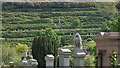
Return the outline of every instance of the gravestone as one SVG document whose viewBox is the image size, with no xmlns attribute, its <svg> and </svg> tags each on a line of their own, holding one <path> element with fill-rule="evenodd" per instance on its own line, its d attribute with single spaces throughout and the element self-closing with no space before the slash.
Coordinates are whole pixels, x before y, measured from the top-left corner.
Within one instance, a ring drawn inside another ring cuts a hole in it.
<svg viewBox="0 0 120 68">
<path fill-rule="evenodd" d="M 28 64 L 29 68 L 37 68 L 38 63 L 37 60 L 36 60 L 32 58 L 28 60 Z"/>
<path fill-rule="evenodd" d="M 54 56 L 52 55 L 47 55 L 46 57 L 45 55 L 46 64 L 46 68 L 54 68 Z"/>
<path fill-rule="evenodd" d="M 22 57 L 27 57 L 27 53 L 25 49 L 22 54 Z"/>
<path fill-rule="evenodd" d="M 27 53 L 25 49 L 22 54 L 22 66 L 23 68 L 27 68 L 28 64 L 28 62 L 26 58 L 27 57 Z"/>
<path fill-rule="evenodd" d="M 101 67 L 104 66 L 111 66 L 110 61 L 110 57 L 112 53 L 113 50 L 117 52 L 118 54 L 118 59 L 117 60 L 119 64 L 120 62 L 120 32 L 101 32 L 98 34 L 97 35 L 95 39 L 96 43 L 96 50 L 98 58 L 97 59 L 98 63 L 97 61 L 99 67 L 100 65 Z"/>
<path fill-rule="evenodd" d="M 63 67 L 68 68 L 69 68 L 70 64 L 70 59 L 71 51 L 68 49 L 60 49 L 58 53 L 59 55 L 59 67 L 61 68 L 65 68 Z"/>
<path fill-rule="evenodd" d="M 29 49 L 28 54 L 29 55 L 27 55 L 27 51 L 24 50 L 22 56 L 23 60 L 22 58 L 22 67 L 25 68 L 37 68 L 38 63 L 37 60 L 33 59 L 32 55 L 31 55 L 31 51 L 29 47 L 28 51 Z M 29 56 L 30 57 L 31 56 L 31 58 L 27 59 L 27 56 Z"/>
<path fill-rule="evenodd" d="M 83 49 L 82 43 L 82 39 L 79 33 L 75 33 L 77 34 L 74 36 L 74 47 L 75 45 L 73 52 L 71 53 L 71 50 L 67 49 L 59 49 L 58 53 L 59 55 L 59 68 L 70 68 L 70 60 L 71 54 L 72 56 L 74 59 L 74 67 L 82 67 L 83 68 L 84 66 L 84 58 L 86 55 L 86 54 Z M 45 57 L 46 61 L 46 67 L 55 66 L 53 65 L 54 61 L 54 56 L 52 55 L 48 55 Z"/>
<path fill-rule="evenodd" d="M 28 68 L 28 62 L 25 56 L 22 61 L 22 67 L 24 68 Z"/>
<path fill-rule="evenodd" d="M 14 68 L 14 62 L 9 62 L 9 64 L 10 68 Z"/>
<path fill-rule="evenodd" d="M 32 54 L 31 55 L 32 51 L 30 47 L 28 49 L 28 55 L 31 56 Z"/>
<path fill-rule="evenodd" d="M 73 55 L 72 53 L 74 60 L 74 67 L 84 67 L 84 58 L 86 54 L 85 53 L 83 49 L 82 43 L 82 39 L 79 33 L 76 33 L 74 37 L 74 44 L 75 48 L 74 46 Z"/>
</svg>

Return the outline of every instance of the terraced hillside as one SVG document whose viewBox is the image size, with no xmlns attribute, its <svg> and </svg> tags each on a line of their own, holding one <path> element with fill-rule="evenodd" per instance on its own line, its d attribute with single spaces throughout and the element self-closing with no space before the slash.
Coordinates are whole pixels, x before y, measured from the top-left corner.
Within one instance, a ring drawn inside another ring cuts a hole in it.
<svg viewBox="0 0 120 68">
<path fill-rule="evenodd" d="M 9 2 L 9 4 L 3 4 L 3 11 L 2 16 L 3 14 L 2 27 L 3 25 L 2 32 L 2 36 L 4 40 L 8 42 L 19 43 L 24 43 L 28 45 L 32 45 L 32 43 L 34 36 L 39 36 L 40 32 L 44 29 L 46 28 L 50 28 L 54 29 L 54 30 L 57 34 L 61 36 L 62 40 L 66 41 L 65 42 L 65 43 L 69 43 L 72 41 L 73 35 L 75 32 L 79 32 L 84 40 L 95 37 L 95 34 L 101 31 L 102 23 L 106 21 L 106 18 L 103 17 L 98 11 L 98 10 L 94 4 L 89 4 L 75 3 L 78 5 L 68 3 L 63 3 L 65 4 L 67 4 L 67 6 L 65 5 L 61 6 L 62 3 L 57 3 L 57 6 L 55 6 L 55 3 L 44 3 L 38 7 L 36 6 L 34 8 L 32 7 L 18 7 L 19 3 L 12 3 L 12 6 Z M 81 22 L 76 25 L 75 20 L 79 20 Z M 35 5 L 37 5 L 38 4 L 33 4 Z M 54 8 L 53 6 L 54 4 Z"/>
</svg>

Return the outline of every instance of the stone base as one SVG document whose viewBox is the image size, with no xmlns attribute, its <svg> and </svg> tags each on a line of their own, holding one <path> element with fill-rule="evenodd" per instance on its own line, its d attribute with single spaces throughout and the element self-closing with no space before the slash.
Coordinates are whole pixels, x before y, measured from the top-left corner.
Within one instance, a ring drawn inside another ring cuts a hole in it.
<svg viewBox="0 0 120 68">
<path fill-rule="evenodd" d="M 72 55 L 74 57 L 78 56 L 79 58 L 80 55 L 84 55 L 85 53 L 83 49 L 83 47 L 79 47 L 81 48 L 77 47 L 75 48 L 74 49 Z"/>
<path fill-rule="evenodd" d="M 73 52 L 74 62 L 74 66 L 77 67 L 84 67 L 84 58 L 86 55 L 85 51 L 84 53 L 82 46 L 81 48 L 78 47 L 74 49 Z"/>
</svg>

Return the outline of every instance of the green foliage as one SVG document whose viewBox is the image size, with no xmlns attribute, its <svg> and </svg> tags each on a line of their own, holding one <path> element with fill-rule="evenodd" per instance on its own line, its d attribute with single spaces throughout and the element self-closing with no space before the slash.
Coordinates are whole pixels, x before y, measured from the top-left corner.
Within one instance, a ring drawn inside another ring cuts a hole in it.
<svg viewBox="0 0 120 68">
<path fill-rule="evenodd" d="M 44 59 L 47 54 L 52 54 L 56 57 L 57 57 L 58 49 L 58 48 L 60 44 L 60 37 L 50 28 L 45 28 L 47 29 L 43 30 L 39 37 L 35 37 L 34 40 L 33 44 L 32 49 L 33 58 L 37 59 L 39 64 L 38 66 L 41 67 L 41 66 L 45 66 L 45 59 Z"/>
<path fill-rule="evenodd" d="M 93 39 L 89 38 L 88 37 L 87 42 L 92 41 L 92 40 Z"/>
<path fill-rule="evenodd" d="M 13 60 L 11 59 L 15 54 L 17 52 L 13 51 L 16 50 L 14 48 L 10 48 L 10 46 L 8 45 L 4 46 L 2 46 L 2 59 L 4 60 L 1 60 L 5 63 L 3 64 L 7 64 L 11 61 Z"/>
<path fill-rule="evenodd" d="M 8 42 L 14 42 L 21 43 L 29 45 L 33 44 L 30 42 L 34 40 L 17 40 L 19 38 L 25 38 L 30 37 L 39 36 L 39 33 L 41 33 L 42 29 L 48 28 L 52 28 L 57 34 L 58 35 L 63 37 L 65 39 L 61 42 L 65 43 L 65 44 L 70 42 L 72 36 L 74 32 L 78 32 L 82 35 L 83 39 L 83 40 L 89 38 L 93 38 L 97 32 L 98 34 L 99 30 L 100 32 L 103 25 L 101 25 L 101 22 L 105 22 L 106 24 L 106 18 L 104 18 L 104 15 L 100 14 L 98 10 L 102 10 L 96 7 L 95 8 L 95 3 L 43 3 L 39 2 L 41 3 L 2 3 L 3 10 L 2 15 L 3 16 L 2 23 L 3 28 L 2 29 L 2 37 L 5 38 L 9 39 Z M 55 26 L 56 23 L 58 23 L 58 17 L 62 18 L 60 22 L 63 24 L 59 27 Z M 106 26 L 102 29 L 107 29 L 105 28 L 110 26 L 109 25 L 104 25 Z M 110 10 L 112 9 L 107 8 L 110 13 Z M 105 4 L 109 7 L 110 4 Z M 16 38 L 16 40 L 11 39 L 12 38 Z M 78 23 L 79 21 L 80 19 L 80 23 Z M 65 42 L 63 42 L 63 41 L 65 40 Z M 10 11 L 12 12 L 7 12 Z M 106 10 L 105 12 L 107 13 Z M 22 11 L 24 12 L 21 12 Z M 112 16 L 111 17 L 112 19 Z M 76 23 L 73 23 L 74 22 Z"/>
<path fill-rule="evenodd" d="M 117 12 L 118 13 L 116 8 L 116 4 L 111 2 L 97 2 L 96 5 L 97 9 L 98 7 L 98 11 L 102 16 L 103 14 L 103 17 L 107 19 L 108 20 L 109 20 L 113 17 L 116 16 Z"/>
<path fill-rule="evenodd" d="M 106 31 L 116 32 L 120 32 L 120 17 L 119 15 L 116 19 L 105 21 L 107 22 L 102 22 L 101 26 L 103 31 L 108 32 Z"/>
<path fill-rule="evenodd" d="M 94 60 L 95 61 L 94 55 L 92 55 L 88 54 L 88 56 L 87 54 L 84 60 L 85 60 L 85 66 L 91 67 L 95 66 Z"/>
<path fill-rule="evenodd" d="M 118 18 L 114 20 L 113 24 L 111 25 L 110 30 L 114 32 L 120 32 L 120 15 Z"/>
<path fill-rule="evenodd" d="M 79 19 L 75 19 L 72 23 L 71 26 L 77 28 L 77 26 L 80 26 L 80 20 Z"/>
<path fill-rule="evenodd" d="M 90 41 L 85 42 L 85 44 L 87 48 L 87 53 L 88 53 L 85 58 L 85 60 L 86 64 L 84 65 L 89 66 L 96 66 L 96 42 L 89 38 L 87 39 Z"/>
<path fill-rule="evenodd" d="M 62 37 L 61 40 L 61 45 L 64 46 L 65 44 L 65 38 Z"/>
<path fill-rule="evenodd" d="M 102 22 L 101 26 L 103 31 L 107 32 L 108 31 L 110 30 L 110 27 L 112 23 L 111 21 L 106 21 L 108 22 Z"/>
<path fill-rule="evenodd" d="M 92 40 L 92 41 L 85 42 L 87 43 L 85 44 L 87 47 L 88 54 L 89 53 L 90 53 L 94 55 L 96 54 L 96 42 Z"/>
<path fill-rule="evenodd" d="M 3 64 L 8 65 L 10 61 L 11 62 L 15 62 L 13 63 L 18 66 L 19 65 L 21 65 L 21 55 L 20 55 L 16 52 L 16 48 L 13 44 L 5 42 L 5 44 L 3 41 L 2 46 L 2 60 Z"/>
<path fill-rule="evenodd" d="M 65 3 L 57 2 L 36 2 L 38 3 L 34 2 L 35 3 L 28 2 L 22 3 L 24 2 L 19 3 L 15 2 L 16 3 L 12 3 L 8 2 L 9 3 L 4 2 L 3 4 L 3 8 L 2 8 L 5 12 L 5 10 L 8 11 L 8 10 L 11 11 L 9 10 L 14 11 L 16 10 L 17 12 L 16 8 L 17 10 L 18 8 L 22 10 L 20 11 L 29 11 L 25 8 L 32 9 L 36 9 L 41 8 L 39 9 L 43 8 L 88 8 L 93 7 L 93 10 L 95 6 L 94 3 L 89 4 L 91 3 L 71 3 L 73 2 L 68 3 L 64 2 Z M 32 11 L 32 10 L 31 9 L 31 11 Z M 39 10 L 39 11 L 40 11 L 41 10 Z"/>
<path fill-rule="evenodd" d="M 17 54 L 12 57 L 12 61 L 14 62 L 14 65 L 19 66 L 21 66 L 22 65 L 21 60 L 22 55 Z M 17 53 L 17 52 L 16 51 L 16 53 Z"/>
<path fill-rule="evenodd" d="M 22 44 L 18 43 L 16 46 L 16 50 L 18 54 L 21 54 L 24 50 L 28 51 L 28 46 L 26 44 Z"/>
<path fill-rule="evenodd" d="M 116 68 L 117 64 L 117 59 L 118 55 L 116 51 L 114 50 L 113 50 L 111 55 L 110 58 L 112 68 Z"/>
</svg>

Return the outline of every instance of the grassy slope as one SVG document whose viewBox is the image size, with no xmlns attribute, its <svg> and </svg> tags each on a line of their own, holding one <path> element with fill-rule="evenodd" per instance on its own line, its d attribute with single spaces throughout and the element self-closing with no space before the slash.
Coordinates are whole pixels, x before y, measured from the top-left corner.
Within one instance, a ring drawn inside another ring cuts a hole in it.
<svg viewBox="0 0 120 68">
<path fill-rule="evenodd" d="M 44 11 L 36 12 L 10 12 L 4 11 L 2 15 L 3 15 L 3 30 L 2 34 L 3 38 L 9 38 L 5 40 L 7 41 L 14 42 L 26 43 L 30 43 L 27 45 L 31 45 L 33 40 L 34 35 L 35 36 L 38 36 L 42 29 L 47 28 L 53 28 L 57 34 L 64 38 L 66 43 L 70 42 L 73 37 L 72 36 L 75 32 L 79 32 L 84 40 L 88 38 L 93 38 L 97 32 L 99 32 L 101 28 L 101 22 L 105 21 L 105 19 L 98 13 L 97 9 L 89 7 L 90 8 L 71 8 L 67 9 L 63 8 L 50 8 L 50 10 L 55 10 L 53 11 L 49 11 L 49 9 L 41 9 Z M 79 26 L 75 28 L 71 26 L 71 24 L 75 18 L 79 18 L 81 22 L 82 26 Z M 61 26 L 57 26 L 54 24 L 58 23 L 59 16 L 61 19 L 62 24 Z M 48 18 L 54 21 L 53 22 L 53 23 L 46 22 L 46 18 L 47 20 Z M 87 10 L 91 9 L 90 11 Z M 96 9 L 96 10 L 91 10 L 94 9 Z M 81 10 L 82 9 L 84 10 Z"/>
</svg>

